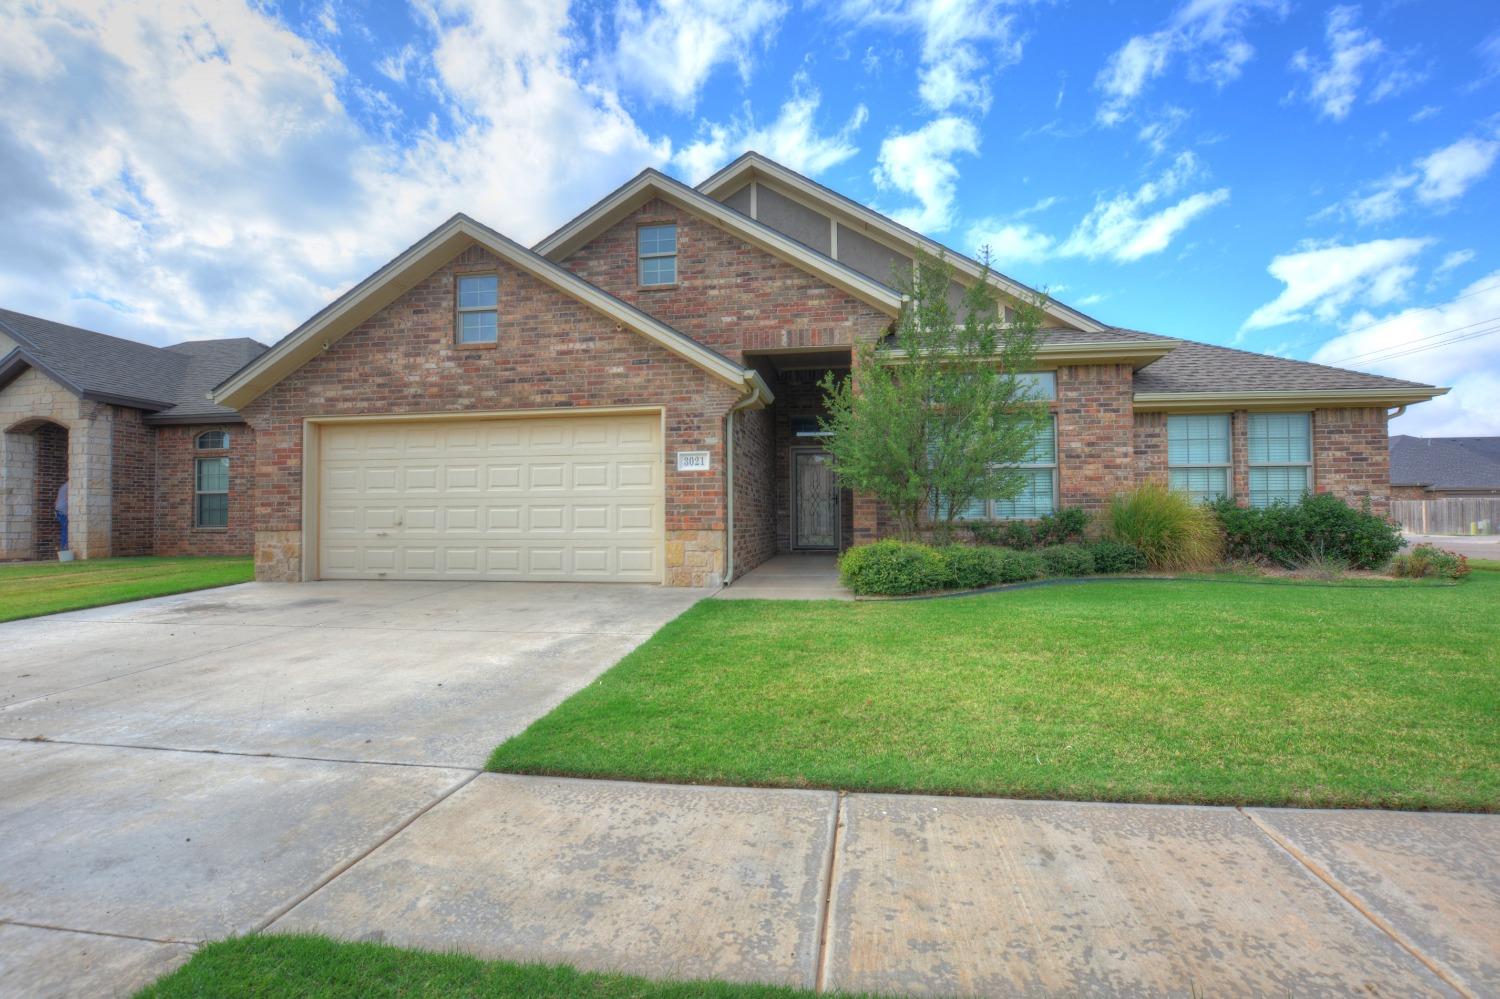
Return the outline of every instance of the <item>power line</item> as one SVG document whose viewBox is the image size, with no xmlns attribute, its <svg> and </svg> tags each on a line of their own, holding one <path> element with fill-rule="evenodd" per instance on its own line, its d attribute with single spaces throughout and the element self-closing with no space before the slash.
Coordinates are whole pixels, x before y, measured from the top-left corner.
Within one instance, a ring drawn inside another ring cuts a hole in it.
<svg viewBox="0 0 1500 999">
<path fill-rule="evenodd" d="M 1369 364 L 1381 363 L 1402 357 L 1491 335 L 1500 331 L 1500 323 L 1485 329 L 1477 330 L 1463 335 L 1421 346 L 1395 345 L 1390 349 L 1395 352 L 1370 358 L 1363 363 Z"/>
<path fill-rule="evenodd" d="M 1426 341 L 1456 333 L 1500 319 L 1500 316 L 1491 316 L 1466 325 L 1430 334 L 1402 343 L 1391 344 L 1352 355 L 1330 363 L 1337 364 L 1342 364 L 1358 360 L 1374 354 L 1378 354 L 1401 347 L 1413 345 Z M 1346 336 L 1353 334 L 1342 334 Z"/>
</svg>

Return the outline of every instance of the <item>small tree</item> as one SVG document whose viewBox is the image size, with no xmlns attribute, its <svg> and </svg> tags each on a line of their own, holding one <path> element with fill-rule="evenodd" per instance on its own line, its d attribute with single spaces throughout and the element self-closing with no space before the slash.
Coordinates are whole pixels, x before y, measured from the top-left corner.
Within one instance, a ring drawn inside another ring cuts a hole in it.
<svg viewBox="0 0 1500 999">
<path fill-rule="evenodd" d="M 821 422 L 836 473 L 843 485 L 876 495 L 893 510 L 901 538 L 915 540 L 924 515 L 930 515 L 943 537 L 950 537 L 956 517 L 976 499 L 1015 497 L 1025 481 L 1012 467 L 1027 459 L 1043 426 L 1046 410 L 1027 381 L 1017 376 L 1033 365 L 1041 311 L 1036 301 L 1020 301 L 1008 312 L 1000 307 L 985 275 L 970 286 L 957 311 L 948 302 L 953 270 L 943 259 L 921 254 L 906 285 L 908 302 L 892 336 L 856 347 L 852 379 L 824 378 L 827 415 Z"/>
</svg>

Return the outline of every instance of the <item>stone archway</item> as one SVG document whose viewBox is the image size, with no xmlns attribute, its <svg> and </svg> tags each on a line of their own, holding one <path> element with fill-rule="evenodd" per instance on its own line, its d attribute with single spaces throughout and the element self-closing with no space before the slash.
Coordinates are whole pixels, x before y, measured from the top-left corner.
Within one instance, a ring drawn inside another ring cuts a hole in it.
<svg viewBox="0 0 1500 999">
<path fill-rule="evenodd" d="M 0 444 L 0 483 L 3 487 L 4 512 L 0 519 L 0 559 L 53 559 L 58 554 L 59 526 L 53 513 L 59 487 L 69 478 L 70 432 L 67 426 L 49 419 L 37 417 L 20 421 L 7 428 Z"/>
</svg>

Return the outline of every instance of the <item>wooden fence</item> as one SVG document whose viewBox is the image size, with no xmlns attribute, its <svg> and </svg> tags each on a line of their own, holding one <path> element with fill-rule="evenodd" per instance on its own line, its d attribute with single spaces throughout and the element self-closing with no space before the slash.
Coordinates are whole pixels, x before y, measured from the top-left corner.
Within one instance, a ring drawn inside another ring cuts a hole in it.
<svg viewBox="0 0 1500 999">
<path fill-rule="evenodd" d="M 1447 498 L 1423 500 L 1391 500 L 1391 516 L 1409 532 L 1419 534 L 1449 535 L 1500 534 L 1500 497 L 1476 497 L 1472 498 Z"/>
</svg>

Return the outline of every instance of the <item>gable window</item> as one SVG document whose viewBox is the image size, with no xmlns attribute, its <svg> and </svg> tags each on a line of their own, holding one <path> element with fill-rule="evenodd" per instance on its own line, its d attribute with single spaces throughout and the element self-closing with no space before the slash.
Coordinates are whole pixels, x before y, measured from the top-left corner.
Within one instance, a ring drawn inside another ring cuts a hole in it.
<svg viewBox="0 0 1500 999">
<path fill-rule="evenodd" d="M 1168 415 L 1168 449 L 1169 485 L 1172 490 L 1186 493 L 1196 502 L 1213 501 L 1230 494 L 1230 415 L 1226 414 Z"/>
<path fill-rule="evenodd" d="M 457 285 L 457 342 L 461 344 L 492 344 L 497 342 L 497 314 L 498 276 L 494 274 L 459 275 Z"/>
<path fill-rule="evenodd" d="M 638 251 L 639 283 L 643 286 L 667 286 L 677 283 L 677 241 L 675 224 L 643 225 L 638 230 Z"/>
<path fill-rule="evenodd" d="M 1296 503 L 1312 488 L 1311 469 L 1310 413 L 1251 413 L 1248 422 L 1249 499 L 1252 507 L 1266 507 L 1278 502 Z"/>
<path fill-rule="evenodd" d="M 195 459 L 195 526 L 201 528 L 226 528 L 228 523 L 229 457 L 213 457 Z"/>
<path fill-rule="evenodd" d="M 229 448 L 229 434 L 225 431 L 208 431 L 198 435 L 195 441 L 195 450 L 220 450 Z"/>
</svg>

